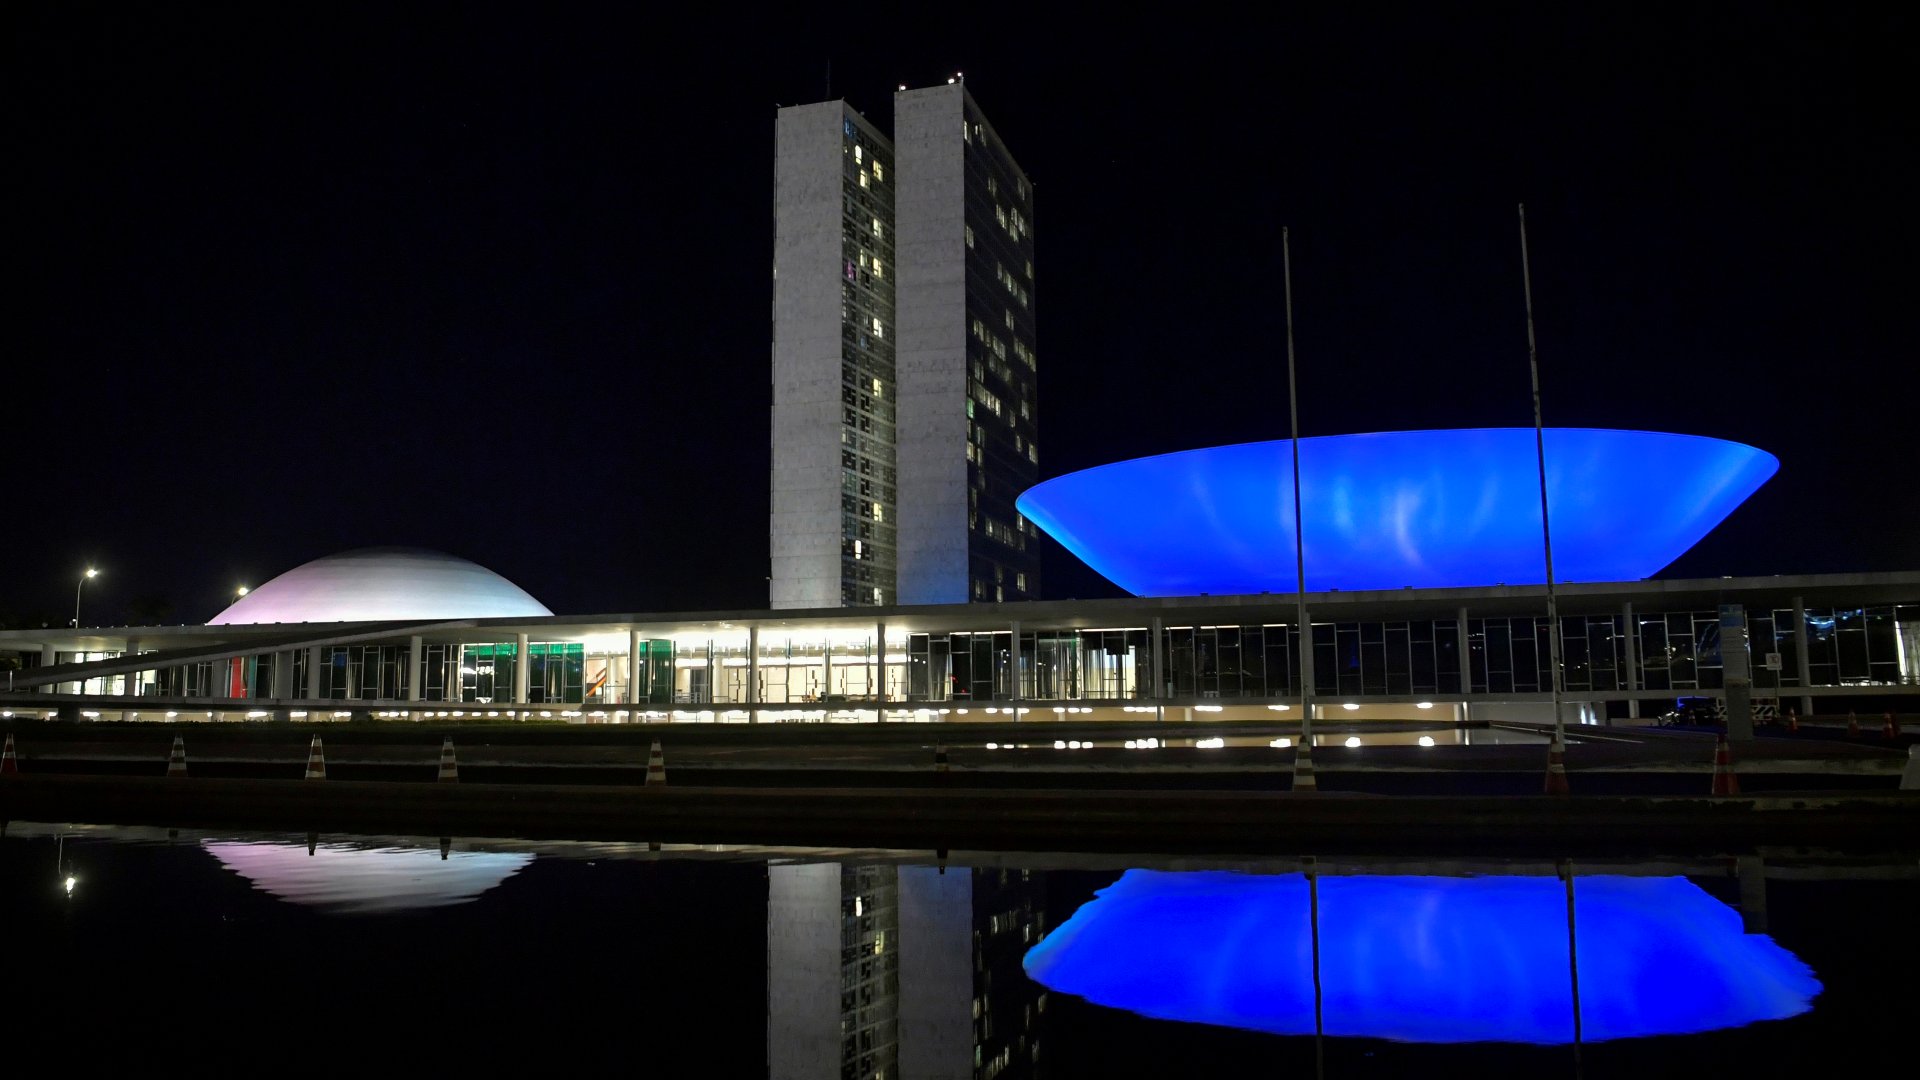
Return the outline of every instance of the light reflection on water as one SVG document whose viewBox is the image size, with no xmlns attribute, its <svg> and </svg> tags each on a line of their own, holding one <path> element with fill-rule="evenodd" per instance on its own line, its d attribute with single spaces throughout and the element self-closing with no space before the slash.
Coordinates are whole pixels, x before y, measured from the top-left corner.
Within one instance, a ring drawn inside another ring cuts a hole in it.
<svg viewBox="0 0 1920 1080">
<path fill-rule="evenodd" d="M 470 902 L 530 864 L 533 854 L 438 850 L 421 847 L 367 847 L 341 843 L 300 844 L 285 841 L 201 840 L 201 846 L 229 870 L 248 880 L 254 888 L 284 900 L 335 914 L 363 915 L 442 907 Z"/>
<path fill-rule="evenodd" d="M 1537 877 L 1322 877 L 1318 881 L 1324 1027 L 1326 1034 L 1436 1043 L 1494 1041 L 1552 1044 L 1574 1041 L 1566 898 L 1562 881 Z M 1281 1034 L 1315 1033 L 1309 888 L 1306 876 L 1130 870 L 1027 953 L 1025 971 L 1047 987 L 1150 1017 L 1215 1024 Z M 1594 876 L 1575 879 L 1580 1014 L 1584 1041 L 1702 1032 L 1793 1016 L 1808 1010 L 1821 987 L 1808 966 L 1764 935 L 1743 934 L 1740 915 L 1683 878 Z"/>
<path fill-rule="evenodd" d="M 636 1015 L 701 1053 L 713 1076 L 992 1076 L 997 1079 L 1194 1075 L 1312 1075 L 1324 1048 L 1326 1076 L 1578 1075 L 1583 1058 L 1571 1049 L 1564 888 L 1552 859 L 1327 856 L 1316 860 L 952 851 L 943 870 L 920 851 L 458 838 L 442 854 L 433 837 L 204 832 L 12 823 L 0 829 L 0 923 L 13 928 L 17 965 L 40 980 L 14 1019 L 26 1029 L 66 1033 L 99 1054 L 99 1012 L 73 1006 L 98 995 L 105 971 L 119 1000 L 150 1001 L 178 992 L 181 970 L 212 972 L 197 1003 L 230 1040 L 278 1056 L 290 1008 L 332 1031 L 385 1023 L 367 1008 L 369 979 L 403 967 L 423 991 L 406 1003 L 413 1028 L 445 1032 L 434 1053 L 497 1072 L 499 1015 L 536 1030 L 624 1031 Z M 1719 855 L 1580 865 L 1602 873 L 1577 878 L 1583 1036 L 1587 1076 L 1665 1075 L 1692 1061 L 1742 1075 L 1820 1074 L 1837 1045 L 1865 1058 L 1904 1059 L 1907 1047 L 1885 1016 L 1908 1013 L 1920 952 L 1913 936 L 1863 925 L 1858 913 L 1910 910 L 1920 872 L 1911 857 L 1821 855 L 1736 859 Z M 1327 1041 L 1282 1037 L 1314 1032 L 1304 865 L 1319 871 L 1326 1025 Z M 178 1034 L 172 1010 L 116 1010 L 117 1043 L 144 1054 Z M 582 1039 L 569 1047 L 582 1061 L 631 1068 L 631 1041 Z M 1820 979 L 1773 941 L 1739 934 L 1742 919 L 1818 967 Z M 555 993 L 614 981 L 620 994 Z"/>
</svg>

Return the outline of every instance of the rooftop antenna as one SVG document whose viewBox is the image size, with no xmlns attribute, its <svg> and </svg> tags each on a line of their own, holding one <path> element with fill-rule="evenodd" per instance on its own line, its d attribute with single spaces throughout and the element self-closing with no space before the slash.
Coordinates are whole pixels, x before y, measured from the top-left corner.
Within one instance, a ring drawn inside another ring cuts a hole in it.
<svg viewBox="0 0 1920 1080">
<path fill-rule="evenodd" d="M 1518 207 L 1518 215 L 1533 413 L 1536 438 L 1536 453 L 1542 514 L 1543 545 L 1546 577 L 1554 735 L 1549 757 L 1549 789 L 1554 785 L 1553 761 L 1564 756 L 1563 681 L 1560 626 L 1557 613 L 1557 593 L 1553 568 L 1541 400 L 1536 338 L 1531 297 L 1530 268 L 1524 206 L 1522 202 Z M 1560 774 L 1561 791 L 1549 790 L 1549 794 L 1564 794 L 1564 770 Z"/>
<path fill-rule="evenodd" d="M 1305 588 L 1299 426 L 1298 419 L 1296 365 L 1292 308 L 1289 230 L 1283 225 L 1282 238 L 1284 308 L 1291 438 L 1296 562 L 1297 608 L 1296 619 L 1300 658 L 1302 719 L 1301 739 L 1294 760 L 1293 791 L 1301 793 L 1317 792 L 1317 784 L 1311 760 L 1313 705 L 1313 656 L 1312 629 L 1308 617 Z"/>
</svg>

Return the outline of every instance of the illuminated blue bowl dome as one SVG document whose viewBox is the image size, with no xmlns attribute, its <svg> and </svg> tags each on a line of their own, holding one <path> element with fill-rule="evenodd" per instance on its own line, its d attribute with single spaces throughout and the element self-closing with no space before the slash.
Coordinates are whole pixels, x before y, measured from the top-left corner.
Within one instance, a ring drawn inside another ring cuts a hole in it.
<svg viewBox="0 0 1920 1080">
<path fill-rule="evenodd" d="M 1527 427 L 1374 433 L 1302 439 L 1300 444 L 1307 587 L 1315 591 L 1537 584 L 1545 582 L 1535 432 Z M 1255 594 L 1296 590 L 1291 443 L 1276 439 L 1126 460 L 1057 477 L 1029 489 L 1016 501 L 1020 512 L 1106 578 L 1139 596 Z M 1624 430 L 1556 428 L 1544 432 L 1556 581 L 1625 581 L 1650 577 L 1692 547 L 1778 470 L 1776 457 L 1748 445 L 1704 437 Z"/>
</svg>

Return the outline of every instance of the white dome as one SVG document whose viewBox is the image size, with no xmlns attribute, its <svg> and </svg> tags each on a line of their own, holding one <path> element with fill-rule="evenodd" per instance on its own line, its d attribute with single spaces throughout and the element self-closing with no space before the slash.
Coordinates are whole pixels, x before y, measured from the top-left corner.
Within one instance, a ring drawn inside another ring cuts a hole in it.
<svg viewBox="0 0 1920 1080">
<path fill-rule="evenodd" d="M 424 549 L 368 548 L 327 556 L 289 570 L 247 594 L 210 621 L 209 625 L 551 616 L 552 612 L 512 582 L 470 561 Z"/>
</svg>

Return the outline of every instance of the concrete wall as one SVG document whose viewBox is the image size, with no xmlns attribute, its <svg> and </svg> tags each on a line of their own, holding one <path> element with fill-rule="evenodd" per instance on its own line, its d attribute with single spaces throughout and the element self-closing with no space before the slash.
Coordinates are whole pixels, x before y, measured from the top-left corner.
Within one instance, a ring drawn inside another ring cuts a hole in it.
<svg viewBox="0 0 1920 1080">
<path fill-rule="evenodd" d="M 902 1077 L 930 1080 L 968 1080 L 973 1076 L 974 1028 L 973 1022 L 972 871 L 954 867 L 942 876 L 935 867 L 902 867 L 898 871 L 900 957 L 899 1062 Z"/>
<path fill-rule="evenodd" d="M 767 928 L 768 1075 L 773 1080 L 798 1080 L 839 1075 L 842 1060 L 840 996 L 841 971 L 841 868 L 838 864 L 770 865 Z"/>
<path fill-rule="evenodd" d="M 966 261 L 963 234 L 965 184 L 962 88 L 956 83 L 902 92 L 895 96 L 895 167 L 900 180 L 896 194 L 898 449 L 900 520 L 898 566 L 900 604 L 962 603 L 968 600 L 967 387 Z"/>
<path fill-rule="evenodd" d="M 776 121 L 774 278 L 772 364 L 773 378 L 769 604 L 774 609 L 839 606 L 840 600 L 841 534 L 840 478 L 842 274 L 843 102 L 835 101 L 780 109 Z"/>
</svg>

